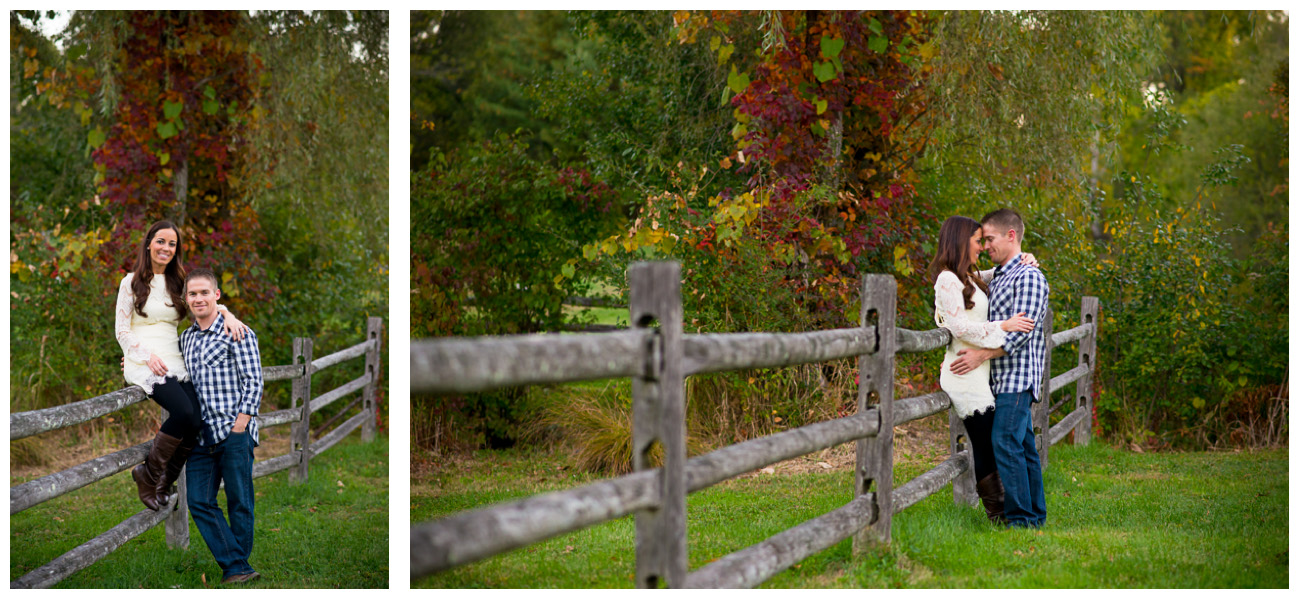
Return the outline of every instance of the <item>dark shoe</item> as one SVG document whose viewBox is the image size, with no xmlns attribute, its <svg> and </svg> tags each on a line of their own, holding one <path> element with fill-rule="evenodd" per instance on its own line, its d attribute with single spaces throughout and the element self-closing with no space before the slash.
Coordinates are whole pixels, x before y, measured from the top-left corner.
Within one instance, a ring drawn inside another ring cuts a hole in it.
<svg viewBox="0 0 1300 600">
<path fill-rule="evenodd" d="M 222 580 L 222 584 L 237 584 L 250 582 L 259 578 L 260 577 L 260 573 L 253 571 L 254 572 L 232 575 Z"/>
<path fill-rule="evenodd" d="M 1000 525 L 1005 524 L 1004 505 L 1005 493 L 998 472 L 993 472 L 977 482 L 976 491 L 983 504 L 987 517 L 992 523 Z"/>
<path fill-rule="evenodd" d="M 159 510 L 161 506 L 157 497 L 157 488 L 165 474 L 167 463 L 179 444 L 181 440 L 159 431 L 156 436 L 144 462 L 132 469 L 132 476 L 137 485 L 139 498 L 150 510 Z"/>
<path fill-rule="evenodd" d="M 172 489 L 186 463 L 191 452 L 197 444 L 197 437 L 189 441 L 182 440 L 166 464 L 165 474 L 156 488 L 156 497 L 160 505 L 167 505 L 171 499 Z"/>
</svg>

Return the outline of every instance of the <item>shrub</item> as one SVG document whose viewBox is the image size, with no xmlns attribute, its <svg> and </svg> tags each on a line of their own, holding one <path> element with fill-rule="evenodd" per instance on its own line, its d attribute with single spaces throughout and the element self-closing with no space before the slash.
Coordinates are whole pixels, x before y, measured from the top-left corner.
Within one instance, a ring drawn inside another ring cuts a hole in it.
<svg viewBox="0 0 1300 600">
<path fill-rule="evenodd" d="M 620 383 L 597 390 L 582 386 L 560 386 L 556 395 L 542 394 L 550 399 L 542 401 L 538 417 L 528 428 L 530 437 L 535 440 L 546 438 L 557 439 L 572 449 L 575 461 L 580 468 L 597 473 L 619 475 L 630 473 L 633 468 L 633 426 L 630 386 Z M 697 455 L 704 451 L 704 446 L 688 418 L 686 443 L 688 456 Z M 652 466 L 661 466 L 663 462 L 663 447 L 657 444 L 650 450 L 649 461 Z"/>
</svg>

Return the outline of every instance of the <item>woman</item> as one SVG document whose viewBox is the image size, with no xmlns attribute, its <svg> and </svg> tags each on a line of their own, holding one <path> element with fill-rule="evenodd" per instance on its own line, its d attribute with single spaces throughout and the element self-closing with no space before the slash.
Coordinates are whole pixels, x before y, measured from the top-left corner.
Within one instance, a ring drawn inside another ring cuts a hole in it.
<svg viewBox="0 0 1300 600">
<path fill-rule="evenodd" d="M 150 509 L 157 510 L 168 501 L 170 490 L 198 440 L 198 435 L 203 424 L 197 395 L 186 371 L 179 346 L 178 325 L 187 312 L 183 298 L 184 288 L 183 248 L 179 228 L 165 220 L 153 224 L 144 239 L 133 270 L 122 279 L 117 300 L 115 325 L 116 335 L 124 353 L 124 376 L 127 382 L 141 387 L 169 414 L 155 438 L 145 462 L 131 470 L 141 501 Z M 217 306 L 225 318 L 226 333 L 240 340 L 247 328 L 223 307 Z"/>
<path fill-rule="evenodd" d="M 950 398 L 958 415 L 963 421 L 972 449 L 977 492 L 991 521 L 997 523 L 1003 519 L 1003 490 L 994 459 L 991 441 L 994 401 L 990 385 L 990 362 L 964 375 L 954 375 L 949 366 L 957 357 L 958 351 L 969 347 L 996 348 L 1004 344 L 1006 332 L 1030 332 L 1035 324 L 1021 313 L 1005 321 L 988 322 L 988 286 L 974 264 L 982 246 L 983 231 L 979 221 L 956 215 L 946 220 L 941 227 L 936 255 L 929 268 L 929 274 L 934 283 L 937 324 L 951 331 L 952 339 L 941 366 L 940 385 Z M 1030 264 L 1037 264 L 1027 253 L 1022 260 Z"/>
</svg>

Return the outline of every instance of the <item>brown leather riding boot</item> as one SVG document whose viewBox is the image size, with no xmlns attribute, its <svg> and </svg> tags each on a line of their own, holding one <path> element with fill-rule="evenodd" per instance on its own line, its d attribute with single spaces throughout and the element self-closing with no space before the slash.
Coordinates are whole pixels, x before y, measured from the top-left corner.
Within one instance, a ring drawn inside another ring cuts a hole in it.
<svg viewBox="0 0 1300 600">
<path fill-rule="evenodd" d="M 977 482 L 976 491 L 983 505 L 987 516 L 992 523 L 1000 525 L 1006 523 L 1004 515 L 1004 504 L 1005 494 L 999 474 L 995 471 Z"/>
<path fill-rule="evenodd" d="M 147 507 L 155 511 L 160 509 L 160 504 L 157 497 L 157 486 L 165 475 L 167 463 L 181 441 L 180 439 L 164 433 L 160 430 L 156 436 L 144 462 L 132 469 L 132 476 L 137 485 L 139 498 Z"/>
<path fill-rule="evenodd" d="M 167 463 L 164 476 L 159 482 L 156 491 L 157 502 L 161 505 L 166 505 L 170 501 L 173 487 L 186 463 L 191 452 L 197 444 L 197 436 L 193 439 L 188 441 L 182 440 L 176 448 Z"/>
</svg>

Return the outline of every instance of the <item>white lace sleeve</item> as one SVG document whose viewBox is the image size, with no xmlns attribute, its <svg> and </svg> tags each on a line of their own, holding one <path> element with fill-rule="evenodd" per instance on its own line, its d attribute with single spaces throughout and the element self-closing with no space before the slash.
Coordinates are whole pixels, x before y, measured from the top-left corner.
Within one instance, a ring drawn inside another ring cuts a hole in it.
<svg viewBox="0 0 1300 600">
<path fill-rule="evenodd" d="M 1005 332 L 1000 329 L 1001 321 L 982 323 L 976 323 L 968 319 L 962 294 L 963 285 L 956 275 L 949 271 L 943 271 L 935 282 L 936 323 L 950 331 L 952 335 L 970 344 L 983 348 L 1000 348 L 1005 340 Z"/>
<path fill-rule="evenodd" d="M 981 280 L 987 284 L 991 282 L 995 269 L 984 270 L 978 271 L 978 274 Z"/>
<path fill-rule="evenodd" d="M 132 313 L 134 312 L 134 294 L 131 287 L 133 274 L 129 274 L 121 282 L 116 304 L 115 325 L 116 337 L 126 357 L 141 363 L 147 362 L 152 354 L 131 330 Z"/>
</svg>

